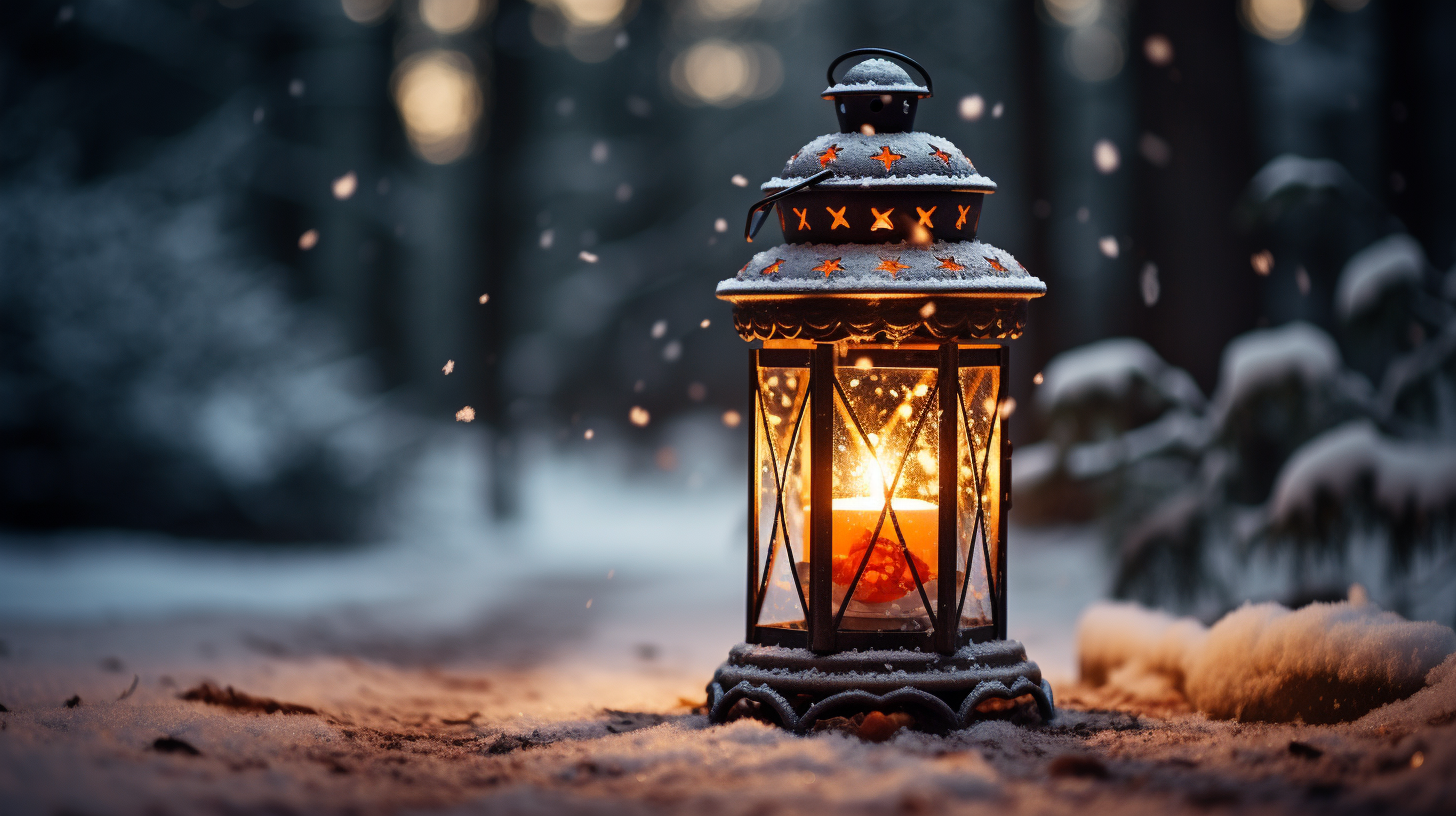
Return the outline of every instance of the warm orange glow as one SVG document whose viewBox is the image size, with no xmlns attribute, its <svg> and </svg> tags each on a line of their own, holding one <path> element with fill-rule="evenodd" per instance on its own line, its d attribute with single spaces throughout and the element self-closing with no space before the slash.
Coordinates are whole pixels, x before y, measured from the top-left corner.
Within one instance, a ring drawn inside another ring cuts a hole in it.
<svg viewBox="0 0 1456 816">
<path fill-rule="evenodd" d="M 935 257 L 940 263 L 938 268 L 953 271 L 962 271 L 966 268 L 957 262 L 953 256 L 941 257 Z"/>
<path fill-rule="evenodd" d="M 887 271 L 891 273 L 892 278 L 897 276 L 898 271 L 910 268 L 910 266 L 900 263 L 898 258 L 891 259 L 887 258 L 882 259 L 875 271 Z"/>
<path fill-rule="evenodd" d="M 807 222 L 807 209 L 791 208 L 794 213 L 798 216 L 799 220 L 798 230 L 807 230 L 811 229 Z"/>
<path fill-rule="evenodd" d="M 826 206 L 826 210 L 833 218 L 833 222 L 831 226 L 831 230 L 840 226 L 850 229 L 850 226 L 844 216 L 847 206 L 842 206 L 837 212 Z"/>
<path fill-rule="evenodd" d="M 1006 268 L 1001 263 L 994 259 L 987 256 L 985 259 L 991 267 L 997 271 L 1005 272 Z"/>
<path fill-rule="evenodd" d="M 958 230 L 962 229 L 969 216 L 970 205 L 957 205 L 959 212 L 959 217 L 954 227 Z"/>
<path fill-rule="evenodd" d="M 833 582 L 842 587 L 848 586 L 870 546 L 870 538 L 884 508 L 883 497 L 860 496 L 835 498 L 832 504 Z M 887 515 L 876 540 L 873 553 L 853 597 L 860 603 L 883 603 L 896 600 L 916 591 L 914 576 L 910 572 L 893 525 Z M 895 496 L 891 504 L 908 551 L 923 584 L 937 577 L 938 525 L 938 505 L 927 501 Z M 807 530 L 810 509 L 807 505 L 804 509 Z"/>
<path fill-rule="evenodd" d="M 933 206 L 927 211 L 917 206 L 916 208 L 919 218 L 918 225 L 929 228 L 933 228 L 931 217 L 937 208 L 937 206 Z"/>
<path fill-rule="evenodd" d="M 762 274 L 766 275 L 773 274 L 779 271 L 780 268 L 785 261 L 782 259 L 776 259 L 773 263 L 767 266 L 762 270 Z"/>
<path fill-rule="evenodd" d="M 893 230 L 894 228 L 889 219 L 889 215 L 892 213 L 894 208 L 889 208 L 883 213 L 872 207 L 871 211 L 875 218 L 875 222 L 870 229 L 873 231 L 879 229 Z"/>
<path fill-rule="evenodd" d="M 938 147 L 930 154 L 941 160 L 946 164 L 949 165 L 951 156 L 940 148 Z"/>
<path fill-rule="evenodd" d="M 874 540 L 874 549 L 855 589 L 854 600 L 866 604 L 894 602 L 916 590 L 915 573 L 919 574 L 923 584 L 931 567 L 912 551 L 910 557 L 915 567 L 914 574 L 896 542 L 882 536 Z M 847 587 L 852 581 L 869 548 L 872 530 L 864 530 L 847 554 L 834 556 L 832 571 L 834 583 Z"/>
<path fill-rule="evenodd" d="M 888 145 L 884 145 L 882 149 L 881 153 L 871 157 L 874 160 L 882 162 L 888 174 L 894 161 L 905 158 L 903 155 L 892 153 Z"/>
<path fill-rule="evenodd" d="M 831 145 L 824 151 L 819 154 L 818 157 L 822 168 L 826 166 L 837 159 L 838 149 L 838 145 Z"/>
<path fill-rule="evenodd" d="M 813 267 L 812 271 L 823 272 L 826 278 L 833 272 L 838 271 L 842 271 L 841 258 L 834 258 L 825 261 L 817 266 Z"/>
</svg>

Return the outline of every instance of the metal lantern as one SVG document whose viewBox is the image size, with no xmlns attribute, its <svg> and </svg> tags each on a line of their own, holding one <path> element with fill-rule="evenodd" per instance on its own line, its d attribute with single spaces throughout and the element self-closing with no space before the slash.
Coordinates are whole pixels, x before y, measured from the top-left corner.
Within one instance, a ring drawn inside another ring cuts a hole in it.
<svg viewBox="0 0 1456 816">
<path fill-rule="evenodd" d="M 750 241 L 775 209 L 786 244 L 759 253 L 716 289 L 718 297 L 733 303 L 736 331 L 763 346 L 750 351 L 749 390 L 752 407 L 746 633 L 709 685 L 710 719 L 722 723 L 737 705 L 802 732 L 824 718 L 871 710 L 906 712 L 922 730 L 950 730 L 1029 694 L 1044 719 L 1052 715 L 1052 692 L 1020 644 L 1006 639 L 1006 535 L 1011 459 L 1006 423 L 1007 346 L 996 342 L 1021 335 L 1028 301 L 1046 291 L 1009 253 L 975 239 L 982 199 L 996 189 L 949 140 L 912 130 L 918 100 L 932 96 L 932 79 L 913 59 L 882 49 L 857 49 L 833 61 L 824 97 L 834 103 L 841 131 L 816 138 L 791 157 L 782 174 L 762 185 L 768 195 L 750 209 L 744 236 Z M 834 68 L 851 57 L 875 55 L 853 66 L 836 82 Z M 916 84 L 905 70 L 881 55 L 918 70 L 925 85 Z"/>
</svg>

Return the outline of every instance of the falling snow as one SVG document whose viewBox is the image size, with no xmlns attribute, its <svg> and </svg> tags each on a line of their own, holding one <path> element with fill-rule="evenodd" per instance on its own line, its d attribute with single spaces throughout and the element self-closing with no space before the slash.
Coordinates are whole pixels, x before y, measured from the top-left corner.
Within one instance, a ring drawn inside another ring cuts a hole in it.
<svg viewBox="0 0 1456 816">
<path fill-rule="evenodd" d="M 358 186 L 358 179 L 355 171 L 350 171 L 332 181 L 331 187 L 334 198 L 340 200 L 346 200 L 352 197 L 356 191 Z"/>
<path fill-rule="evenodd" d="M 978 121 L 985 113 L 985 102 L 982 96 L 977 93 L 963 97 L 960 101 L 958 111 L 961 118 L 967 121 Z"/>
<path fill-rule="evenodd" d="M 1169 38 L 1161 34 L 1151 34 L 1144 41 L 1144 54 L 1150 63 L 1159 67 L 1165 67 L 1173 62 L 1174 56 L 1174 48 Z"/>
</svg>

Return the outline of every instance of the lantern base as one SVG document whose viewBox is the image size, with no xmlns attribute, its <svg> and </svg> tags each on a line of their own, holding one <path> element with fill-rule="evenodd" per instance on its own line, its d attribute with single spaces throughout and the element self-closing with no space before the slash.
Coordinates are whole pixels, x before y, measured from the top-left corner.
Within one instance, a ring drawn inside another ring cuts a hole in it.
<svg viewBox="0 0 1456 816">
<path fill-rule="evenodd" d="M 916 717 L 919 730 L 942 732 L 967 727 L 985 716 L 978 708 L 991 699 L 1011 701 L 1028 694 L 1034 700 L 1043 722 L 1054 717 L 1052 690 L 1018 641 L 1001 640 L 967 645 L 951 655 L 907 650 L 859 650 L 823 655 L 804 649 L 738 643 L 707 687 L 710 723 L 723 723 L 737 703 L 746 699 L 777 718 L 782 727 L 798 733 L 808 732 L 821 720 L 871 710 L 902 710 Z"/>
</svg>

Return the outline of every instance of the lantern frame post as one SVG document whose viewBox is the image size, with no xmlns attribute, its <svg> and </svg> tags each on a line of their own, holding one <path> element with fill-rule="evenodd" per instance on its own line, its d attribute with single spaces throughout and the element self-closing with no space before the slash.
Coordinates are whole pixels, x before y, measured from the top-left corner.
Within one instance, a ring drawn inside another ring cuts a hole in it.
<svg viewBox="0 0 1456 816">
<path fill-rule="evenodd" d="M 833 499 L 833 423 L 835 400 L 833 380 L 838 357 L 834 344 L 818 342 L 812 352 L 809 383 L 811 424 L 810 529 L 810 590 L 809 609 L 805 610 L 809 630 L 810 648 L 817 652 L 831 652 L 837 650 L 838 640 L 834 624 L 832 589 L 833 543 L 832 507 Z"/>
</svg>

